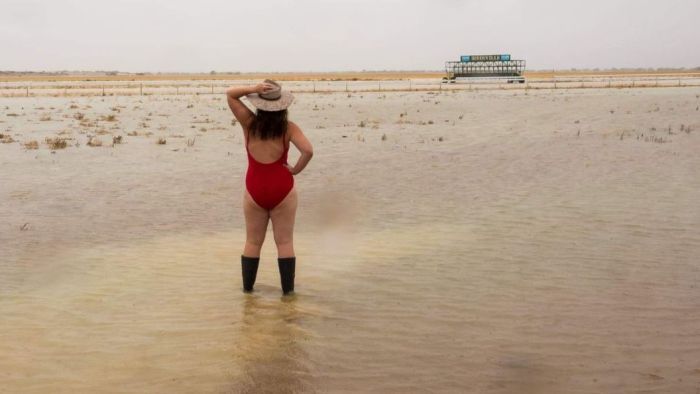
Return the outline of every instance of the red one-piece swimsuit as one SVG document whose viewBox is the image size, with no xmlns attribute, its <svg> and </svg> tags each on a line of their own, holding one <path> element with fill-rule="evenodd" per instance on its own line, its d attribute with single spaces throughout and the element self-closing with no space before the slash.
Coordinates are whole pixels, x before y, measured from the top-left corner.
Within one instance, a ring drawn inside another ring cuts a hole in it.
<svg viewBox="0 0 700 394">
<path fill-rule="evenodd" d="M 246 138 L 246 148 L 248 159 L 248 167 L 246 177 L 246 186 L 249 193 L 255 202 L 264 209 L 270 210 L 277 206 L 289 193 L 292 189 L 294 184 L 294 178 L 290 171 L 284 166 L 287 162 L 287 158 L 289 147 L 285 137 L 282 137 L 284 149 L 280 158 L 274 162 L 268 163 L 260 163 L 253 158 L 248 148 L 248 138 Z"/>
</svg>

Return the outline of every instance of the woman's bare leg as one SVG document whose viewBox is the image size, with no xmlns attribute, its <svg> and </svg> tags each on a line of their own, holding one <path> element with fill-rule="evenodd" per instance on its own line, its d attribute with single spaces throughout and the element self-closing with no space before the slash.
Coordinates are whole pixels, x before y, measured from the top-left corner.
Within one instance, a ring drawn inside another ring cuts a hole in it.
<svg viewBox="0 0 700 394">
<path fill-rule="evenodd" d="M 292 189 L 282 202 L 270 211 L 270 218 L 272 222 L 274 238 L 277 246 L 279 258 L 293 257 L 295 256 L 293 244 L 293 234 L 297 204 L 297 194 L 296 189 Z"/>
<path fill-rule="evenodd" d="M 243 255 L 249 257 L 259 257 L 264 240 L 270 215 L 268 211 L 256 204 L 246 189 L 244 191 L 243 206 L 246 225 L 246 240 L 243 252 Z"/>
</svg>

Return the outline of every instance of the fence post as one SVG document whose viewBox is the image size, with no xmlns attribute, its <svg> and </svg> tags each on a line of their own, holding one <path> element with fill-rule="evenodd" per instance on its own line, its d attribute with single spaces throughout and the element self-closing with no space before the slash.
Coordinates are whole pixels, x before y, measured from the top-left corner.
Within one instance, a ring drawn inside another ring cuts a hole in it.
<svg viewBox="0 0 700 394">
<path fill-rule="evenodd" d="M 102 88 L 102 96 L 105 96 L 105 87 L 103 83 Z"/>
<path fill-rule="evenodd" d="M 140 86 L 140 95 L 143 96 L 143 83 L 141 83 Z"/>
<path fill-rule="evenodd" d="M 316 90 L 316 82 L 315 80 L 311 81 L 313 82 L 313 91 L 315 94 Z"/>
<path fill-rule="evenodd" d="M 412 81 L 413 80 L 409 79 L 409 91 L 413 90 L 412 89 Z"/>
<path fill-rule="evenodd" d="M 211 87 L 211 94 L 214 94 L 214 85 L 212 82 Z"/>
<path fill-rule="evenodd" d="M 179 86 L 176 86 L 176 95 L 179 95 Z"/>
<path fill-rule="evenodd" d="M 348 81 L 346 81 L 346 94 L 348 91 Z"/>
<path fill-rule="evenodd" d="M 382 80 L 378 81 L 378 86 L 380 93 L 381 91 L 381 81 Z"/>
<path fill-rule="evenodd" d="M 26 89 L 26 96 L 29 97 L 29 87 L 27 84 Z"/>
</svg>

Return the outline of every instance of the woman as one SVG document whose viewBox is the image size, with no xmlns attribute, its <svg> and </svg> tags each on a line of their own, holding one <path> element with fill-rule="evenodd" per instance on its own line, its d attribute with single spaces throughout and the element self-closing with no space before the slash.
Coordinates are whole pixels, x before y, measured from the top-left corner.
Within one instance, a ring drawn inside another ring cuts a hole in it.
<svg viewBox="0 0 700 394">
<path fill-rule="evenodd" d="M 241 259 L 244 292 L 251 292 L 256 278 L 261 249 L 268 225 L 268 221 L 272 221 L 274 238 L 278 252 L 278 264 L 283 294 L 288 294 L 294 291 L 294 279 L 296 258 L 293 247 L 293 230 L 297 205 L 297 194 L 295 189 L 293 176 L 300 173 L 307 165 L 313 154 L 313 147 L 297 125 L 287 119 L 287 107 L 293 102 L 293 96 L 274 81 L 266 80 L 262 83 L 254 86 L 229 88 L 226 92 L 228 104 L 243 130 L 248 159 L 248 167 L 243 202 L 243 206 L 246 225 L 246 241 Z M 287 157 L 290 142 L 302 153 L 294 167 L 287 164 Z M 255 114 L 239 100 L 244 95 L 256 109 Z"/>
</svg>

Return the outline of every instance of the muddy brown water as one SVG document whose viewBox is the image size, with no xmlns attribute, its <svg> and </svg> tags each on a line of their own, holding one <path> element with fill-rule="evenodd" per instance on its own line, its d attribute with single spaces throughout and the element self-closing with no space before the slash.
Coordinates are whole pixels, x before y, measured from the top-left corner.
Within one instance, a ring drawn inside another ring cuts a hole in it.
<svg viewBox="0 0 700 394">
<path fill-rule="evenodd" d="M 246 163 L 241 137 L 219 97 L 1 98 L 0 129 L 18 141 L 0 146 L 0 392 L 461 392 L 504 393 L 697 392 L 700 388 L 700 132 L 697 89 L 539 91 L 534 93 L 489 92 L 300 95 L 291 114 L 314 142 L 316 154 L 307 171 L 295 178 L 301 199 L 296 236 L 298 263 L 296 296 L 281 297 L 273 245 L 265 245 L 256 291 L 251 296 L 241 293 L 239 257 L 244 236 L 241 208 L 242 178 Z M 84 128 L 71 115 L 78 110 L 91 119 L 116 112 L 117 121 Z M 52 153 L 43 140 L 60 132 L 71 138 L 69 147 Z M 105 147 L 87 147 L 86 138 L 102 127 Z M 40 149 L 27 151 L 19 144 L 35 138 Z M 108 147 L 111 135 L 124 135 L 124 144 Z M 162 135 L 167 145 L 153 142 Z"/>
</svg>

